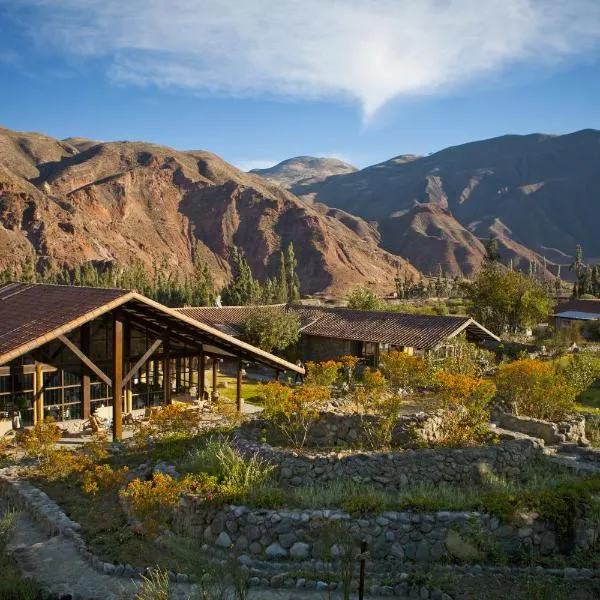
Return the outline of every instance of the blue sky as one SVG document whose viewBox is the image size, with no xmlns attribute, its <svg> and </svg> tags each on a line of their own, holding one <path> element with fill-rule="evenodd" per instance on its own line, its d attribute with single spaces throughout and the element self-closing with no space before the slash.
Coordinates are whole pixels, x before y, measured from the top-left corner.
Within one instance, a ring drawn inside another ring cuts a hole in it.
<svg viewBox="0 0 600 600">
<path fill-rule="evenodd" d="M 103 140 L 145 140 L 182 149 L 207 149 L 242 168 L 263 166 L 297 155 L 336 156 L 361 167 L 404 153 L 426 154 L 447 146 L 508 133 L 563 133 L 585 128 L 600 128 L 600 3 L 596 0 L 421 0 L 417 3 L 404 0 L 137 0 L 0 0 L 0 125 L 19 130 L 38 131 L 60 138 L 74 135 Z"/>
</svg>

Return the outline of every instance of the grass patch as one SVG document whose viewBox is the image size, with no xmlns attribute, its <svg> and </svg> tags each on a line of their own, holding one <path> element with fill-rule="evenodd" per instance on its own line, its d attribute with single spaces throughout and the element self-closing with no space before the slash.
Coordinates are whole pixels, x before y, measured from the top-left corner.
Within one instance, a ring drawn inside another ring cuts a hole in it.
<svg viewBox="0 0 600 600">
<path fill-rule="evenodd" d="M 216 387 L 220 397 L 225 398 L 232 401 L 232 402 L 236 400 L 236 391 L 237 381 L 235 377 L 230 376 L 223 374 L 219 374 L 217 378 L 217 385 L 225 383 L 228 387 Z M 243 400 L 252 404 L 261 405 L 260 394 L 262 383 L 253 381 L 243 380 L 242 385 L 242 398 Z M 210 385 L 205 388 L 210 390 Z"/>
</svg>

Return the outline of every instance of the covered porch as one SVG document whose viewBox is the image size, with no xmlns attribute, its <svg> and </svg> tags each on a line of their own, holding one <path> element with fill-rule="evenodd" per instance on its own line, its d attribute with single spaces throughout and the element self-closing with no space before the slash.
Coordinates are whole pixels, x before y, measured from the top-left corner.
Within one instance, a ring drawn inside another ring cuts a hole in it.
<svg viewBox="0 0 600 600">
<path fill-rule="evenodd" d="M 283 371 L 303 371 L 296 366 L 133 292 L 122 290 L 14 283 L 0 287 L 0 424 L 12 423 L 13 414 L 19 413 L 23 426 L 32 425 L 49 416 L 57 420 L 87 419 L 97 408 L 111 408 L 113 439 L 122 439 L 122 415 L 139 409 L 170 403 L 176 398 L 203 400 L 216 392 L 220 361 L 234 362 L 236 369 L 236 408 L 242 412 L 242 371 L 246 364 L 260 364 L 272 369 L 274 377 Z"/>
</svg>

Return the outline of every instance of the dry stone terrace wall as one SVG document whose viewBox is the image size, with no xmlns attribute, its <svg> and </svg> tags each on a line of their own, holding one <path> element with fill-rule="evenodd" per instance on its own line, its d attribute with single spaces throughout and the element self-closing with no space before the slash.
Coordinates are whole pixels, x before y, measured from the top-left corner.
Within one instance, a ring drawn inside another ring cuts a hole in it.
<svg viewBox="0 0 600 600">
<path fill-rule="evenodd" d="M 547 444 L 552 445 L 560 444 L 569 442 L 585 446 L 590 445 L 586 438 L 585 423 L 586 420 L 584 416 L 574 416 L 570 419 L 559 423 L 555 423 L 533 418 L 518 416 L 496 409 L 492 415 L 492 420 L 500 427 L 508 430 L 515 431 L 541 439 Z"/>
<path fill-rule="evenodd" d="M 491 471 L 498 475 L 517 476 L 535 459 L 543 455 L 542 445 L 533 440 L 527 439 L 511 440 L 492 446 L 458 449 L 448 448 L 426 449 L 408 449 L 404 451 L 384 452 L 355 452 L 351 453 L 335 452 L 328 453 L 298 452 L 274 448 L 269 445 L 250 441 L 238 436 L 236 443 L 237 450 L 246 455 L 256 454 L 276 465 L 280 484 L 294 487 L 343 479 L 366 484 L 390 491 L 403 489 L 407 484 L 424 483 L 436 484 L 441 482 L 454 483 L 471 483 L 477 480 L 482 470 Z"/>
<path fill-rule="evenodd" d="M 376 428 L 380 418 L 374 415 L 349 414 L 344 412 L 324 411 L 310 424 L 305 444 L 309 448 L 355 447 L 362 436 L 365 427 Z M 442 423 L 442 414 L 438 411 L 427 413 L 421 413 L 400 416 L 393 429 L 391 443 L 394 447 L 416 447 L 423 444 L 435 441 L 439 435 L 439 429 Z M 256 441 L 266 436 L 267 440 L 282 441 L 277 439 L 277 433 L 272 422 L 256 419 L 247 424 L 243 427 L 244 437 Z"/>
<path fill-rule="evenodd" d="M 477 513 L 442 512 L 423 514 L 404 512 L 386 512 L 378 516 L 368 516 L 353 518 L 347 513 L 337 510 L 255 510 L 240 506 L 210 507 L 199 497 L 185 496 L 181 501 L 176 514 L 175 527 L 186 534 L 222 548 L 233 548 L 240 553 L 269 560 L 289 559 L 297 562 L 317 560 L 323 557 L 323 535 L 328 523 L 346 523 L 348 533 L 354 538 L 368 542 L 372 558 L 377 561 L 388 561 L 398 563 L 418 563 L 476 561 L 484 559 L 475 541 L 485 539 L 487 547 L 493 546 L 497 552 L 508 555 L 524 551 L 548 557 L 558 552 L 557 538 L 552 526 L 536 520 L 535 515 L 519 526 L 501 524 L 496 517 Z M 597 524 L 582 520 L 579 524 L 574 544 L 579 549 L 588 549 L 598 538 Z M 330 550 L 333 556 L 340 550 L 331 546 Z"/>
</svg>

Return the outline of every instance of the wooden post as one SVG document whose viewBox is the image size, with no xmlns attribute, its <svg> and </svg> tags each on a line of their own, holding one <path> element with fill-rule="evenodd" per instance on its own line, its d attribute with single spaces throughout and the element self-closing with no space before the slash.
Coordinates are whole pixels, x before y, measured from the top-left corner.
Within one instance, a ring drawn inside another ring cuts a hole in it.
<svg viewBox="0 0 600 600">
<path fill-rule="evenodd" d="M 359 573 L 359 600 L 364 600 L 365 577 L 365 573 L 366 561 L 365 555 L 367 550 L 367 544 L 364 540 L 361 544 L 360 570 Z"/>
<path fill-rule="evenodd" d="M 198 384 L 197 388 L 198 392 L 198 398 L 202 400 L 204 399 L 205 383 L 205 360 L 204 351 L 202 350 L 198 359 L 199 364 L 198 367 Z"/>
<path fill-rule="evenodd" d="M 171 404 L 171 369 L 170 346 L 169 336 L 165 336 L 163 340 L 163 351 L 164 356 L 163 361 L 163 399 L 165 404 Z"/>
<path fill-rule="evenodd" d="M 241 414 L 243 410 L 242 387 L 242 373 L 243 367 L 241 358 L 238 361 L 237 374 L 236 397 L 236 406 L 238 414 Z"/>
<path fill-rule="evenodd" d="M 218 359 L 217 359 L 213 357 L 212 360 L 212 391 L 214 394 L 217 390 L 217 383 L 218 363 Z"/>
<path fill-rule="evenodd" d="M 123 371 L 123 323 L 118 314 L 115 314 L 113 320 L 113 375 L 112 382 L 113 404 L 113 441 L 120 441 L 122 438 L 122 419 L 123 403 L 122 399 L 123 395 L 122 385 Z"/>
<path fill-rule="evenodd" d="M 81 393 L 81 397 L 82 419 L 88 419 L 91 411 L 91 379 L 89 373 L 84 364 L 82 364 Z M 81 346 L 82 352 L 89 357 L 90 351 L 90 323 L 85 323 L 81 328 Z"/>
<path fill-rule="evenodd" d="M 35 374 L 34 378 L 35 392 L 34 417 L 34 424 L 43 422 L 43 407 L 44 403 L 43 392 L 43 375 L 42 366 L 40 363 L 36 363 L 35 368 Z"/>
<path fill-rule="evenodd" d="M 175 359 L 175 385 L 176 393 L 179 393 L 181 390 L 182 376 L 181 378 L 182 372 L 182 361 L 179 357 Z"/>
</svg>

